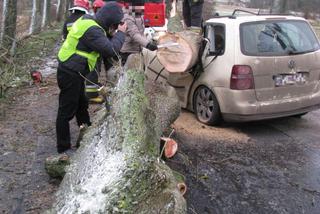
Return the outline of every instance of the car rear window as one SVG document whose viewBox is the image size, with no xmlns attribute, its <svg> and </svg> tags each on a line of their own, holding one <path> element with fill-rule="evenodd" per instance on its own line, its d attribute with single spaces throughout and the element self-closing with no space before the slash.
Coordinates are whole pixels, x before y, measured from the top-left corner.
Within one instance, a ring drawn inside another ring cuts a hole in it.
<svg viewBox="0 0 320 214">
<path fill-rule="evenodd" d="M 271 21 L 255 22 L 245 23 L 240 25 L 241 49 L 242 53 L 246 55 L 261 56 L 283 55 L 287 55 L 300 54 L 311 52 L 319 49 L 319 43 L 314 33 L 307 22 L 303 21 L 295 20 L 275 20 Z"/>
</svg>

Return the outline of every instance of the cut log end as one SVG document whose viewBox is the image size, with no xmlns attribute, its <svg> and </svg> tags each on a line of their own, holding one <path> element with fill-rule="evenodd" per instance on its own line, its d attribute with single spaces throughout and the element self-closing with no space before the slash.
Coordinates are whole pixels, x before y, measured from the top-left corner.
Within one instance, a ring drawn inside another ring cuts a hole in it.
<svg viewBox="0 0 320 214">
<path fill-rule="evenodd" d="M 160 37 L 158 42 L 161 46 L 161 44 L 174 43 L 178 43 L 178 46 L 173 46 L 165 48 L 162 48 L 157 51 L 157 57 L 160 62 L 165 68 L 168 71 L 174 73 L 179 72 L 183 72 L 187 71 L 197 62 L 198 58 L 199 51 L 201 39 L 201 35 L 198 34 L 191 31 L 184 31 L 177 33 L 168 33 Z"/>
</svg>

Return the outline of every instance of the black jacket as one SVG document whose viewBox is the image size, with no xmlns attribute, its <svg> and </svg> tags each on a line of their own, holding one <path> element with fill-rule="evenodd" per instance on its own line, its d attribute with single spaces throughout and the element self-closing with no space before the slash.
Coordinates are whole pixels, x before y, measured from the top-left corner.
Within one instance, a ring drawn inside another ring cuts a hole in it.
<svg viewBox="0 0 320 214">
<path fill-rule="evenodd" d="M 79 42 L 77 46 L 77 50 L 88 52 L 97 51 L 103 59 L 105 59 L 113 56 L 120 51 L 125 39 L 125 33 L 118 31 L 111 39 L 107 37 L 101 28 L 96 26 L 93 26 L 89 28 L 79 40 Z M 107 32 L 110 26 L 116 24 L 120 23 L 123 17 L 123 13 L 121 9 L 116 2 L 107 2 L 104 7 L 99 10 L 95 17 L 88 15 L 84 15 L 82 19 L 92 19 L 96 21 Z M 73 54 L 67 61 L 63 62 L 59 62 L 59 67 L 64 70 L 75 72 L 79 72 L 84 75 L 89 73 L 88 63 L 86 58 L 76 54 Z"/>
<path fill-rule="evenodd" d="M 85 12 L 77 10 L 75 10 L 66 20 L 63 26 L 63 38 L 66 39 L 68 32 L 67 28 L 69 24 L 73 24 L 76 20 L 85 14 Z"/>
</svg>

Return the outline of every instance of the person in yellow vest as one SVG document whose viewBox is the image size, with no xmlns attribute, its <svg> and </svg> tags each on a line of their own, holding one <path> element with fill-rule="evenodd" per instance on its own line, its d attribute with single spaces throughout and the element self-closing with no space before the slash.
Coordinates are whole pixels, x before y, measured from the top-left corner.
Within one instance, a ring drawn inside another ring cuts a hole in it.
<svg viewBox="0 0 320 214">
<path fill-rule="evenodd" d="M 66 39 L 67 35 L 73 24 L 77 19 L 86 14 L 89 14 L 90 5 L 88 0 L 74 0 L 73 5 L 74 6 L 68 9 L 71 13 L 69 17 L 67 17 L 65 23 L 64 21 L 63 30 L 63 38 Z"/>
<path fill-rule="evenodd" d="M 85 15 L 78 19 L 72 26 L 62 46 L 59 51 L 58 56 L 57 82 L 60 89 L 59 100 L 59 105 L 56 123 L 57 145 L 57 149 L 58 153 L 62 153 L 71 148 L 69 121 L 75 116 L 80 129 L 91 125 L 90 117 L 88 111 L 88 101 L 85 95 L 84 77 L 95 68 L 98 57 L 100 56 L 105 59 L 113 56 L 120 51 L 125 39 L 126 24 L 121 22 L 123 18 L 122 8 L 115 2 L 107 2 L 104 7 L 99 10 L 94 18 L 89 15 Z M 108 31 L 116 31 L 111 39 L 107 37 Z"/>
</svg>

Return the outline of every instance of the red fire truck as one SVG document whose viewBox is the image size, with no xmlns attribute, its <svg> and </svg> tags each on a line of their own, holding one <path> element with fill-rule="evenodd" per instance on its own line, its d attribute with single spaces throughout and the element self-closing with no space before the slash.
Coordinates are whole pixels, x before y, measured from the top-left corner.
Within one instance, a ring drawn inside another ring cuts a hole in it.
<svg viewBox="0 0 320 214">
<path fill-rule="evenodd" d="M 125 5 L 144 6 L 144 17 L 145 27 L 161 27 L 165 25 L 165 15 L 166 7 L 165 0 L 118 0 L 118 2 L 123 4 Z"/>
<path fill-rule="evenodd" d="M 165 10 L 166 12 L 165 0 L 150 0 L 152 1 L 146 0 L 144 4 L 144 18 L 145 26 L 148 27 L 161 27 L 165 25 Z"/>
</svg>

